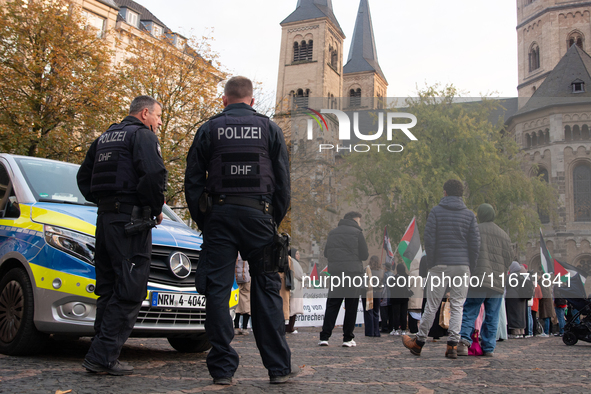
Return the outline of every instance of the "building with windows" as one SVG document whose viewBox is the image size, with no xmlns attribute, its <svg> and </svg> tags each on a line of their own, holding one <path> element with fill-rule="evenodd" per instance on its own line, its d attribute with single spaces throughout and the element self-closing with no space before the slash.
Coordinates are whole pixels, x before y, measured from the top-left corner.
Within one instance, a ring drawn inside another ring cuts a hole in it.
<svg viewBox="0 0 591 394">
<path fill-rule="evenodd" d="M 591 273 L 591 135 L 591 57 L 588 53 L 591 49 L 591 44 L 585 39 L 591 36 L 591 2 L 585 1 L 547 0 L 517 0 L 518 74 L 519 109 L 507 122 L 507 128 L 521 146 L 528 163 L 524 169 L 531 177 L 540 175 L 557 188 L 560 203 L 557 222 L 552 222 L 548 215 L 540 215 L 545 240 L 552 257 L 583 268 Z M 530 242 L 521 260 L 535 267 L 539 267 L 540 261 L 539 239 Z"/>
<path fill-rule="evenodd" d="M 518 97 L 530 97 L 541 85 L 571 46 L 575 44 L 585 52 L 589 52 L 591 47 L 585 38 L 591 36 L 591 26 L 590 21 L 591 3 L 587 1 L 557 0 L 516 0 L 517 10 L 517 32 L 519 65 L 518 66 Z"/>
<path fill-rule="evenodd" d="M 350 108 L 373 109 L 381 105 L 375 98 L 385 97 L 388 84 L 378 62 L 370 11 L 368 0 L 361 0 L 353 33 L 351 45 L 346 64 L 343 60 L 345 36 L 333 11 L 331 0 L 299 0 L 295 10 L 281 22 L 282 32 L 277 91 L 277 101 L 280 105 L 277 112 L 281 114 L 289 113 L 294 107 L 306 108 L 309 98 L 323 98 L 327 101 L 322 107 L 346 109 Z"/>
<path fill-rule="evenodd" d="M 86 19 L 86 28 L 96 30 L 98 36 L 103 38 L 111 44 L 114 51 L 114 62 L 118 63 L 126 59 L 128 55 L 126 51 L 127 46 L 135 39 L 165 41 L 181 51 L 187 51 L 187 39 L 181 35 L 172 31 L 160 20 L 146 8 L 133 0 L 73 0 L 73 3 L 81 7 L 82 16 Z"/>
</svg>

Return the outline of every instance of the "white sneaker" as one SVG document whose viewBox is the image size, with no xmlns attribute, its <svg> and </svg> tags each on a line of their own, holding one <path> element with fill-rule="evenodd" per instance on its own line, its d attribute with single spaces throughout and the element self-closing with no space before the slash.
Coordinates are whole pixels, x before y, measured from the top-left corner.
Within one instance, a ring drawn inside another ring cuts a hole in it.
<svg viewBox="0 0 591 394">
<path fill-rule="evenodd" d="M 547 338 L 549 337 L 549 335 L 544 333 L 540 334 L 539 333 L 538 337 Z"/>
<path fill-rule="evenodd" d="M 321 340 L 318 342 L 318 346 L 329 346 L 329 344 L 328 340 Z"/>
<path fill-rule="evenodd" d="M 351 341 L 343 342 L 342 346 L 345 347 L 355 347 L 356 345 L 355 341 L 353 339 L 349 340 Z"/>
<path fill-rule="evenodd" d="M 299 331 L 295 330 L 291 333 L 294 334 L 298 334 L 298 332 Z"/>
<path fill-rule="evenodd" d="M 409 331 L 405 330 L 404 329 L 401 333 L 401 335 L 409 335 L 410 334 Z"/>
</svg>

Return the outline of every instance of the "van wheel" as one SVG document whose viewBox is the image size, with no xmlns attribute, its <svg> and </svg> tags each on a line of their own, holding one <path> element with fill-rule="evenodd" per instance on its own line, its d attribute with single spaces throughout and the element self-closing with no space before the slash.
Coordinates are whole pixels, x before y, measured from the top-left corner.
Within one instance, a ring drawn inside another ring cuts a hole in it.
<svg viewBox="0 0 591 394">
<path fill-rule="evenodd" d="M 0 282 L 0 353 L 8 355 L 28 355 L 33 353 L 39 351 L 47 338 L 47 336 L 37 331 L 33 321 L 34 311 L 34 299 L 32 286 L 27 274 L 22 268 L 13 268 L 4 276 Z"/>
<path fill-rule="evenodd" d="M 204 352 L 212 348 L 212 346 L 208 340 L 207 335 L 205 333 L 194 336 L 188 337 L 171 337 L 167 338 L 169 343 L 173 348 L 179 352 L 184 353 L 197 353 Z"/>
<path fill-rule="evenodd" d="M 568 331 L 570 332 L 565 332 L 562 338 L 564 343 L 569 346 L 575 345 L 578 341 L 578 339 L 576 335 L 572 332 Z"/>
</svg>

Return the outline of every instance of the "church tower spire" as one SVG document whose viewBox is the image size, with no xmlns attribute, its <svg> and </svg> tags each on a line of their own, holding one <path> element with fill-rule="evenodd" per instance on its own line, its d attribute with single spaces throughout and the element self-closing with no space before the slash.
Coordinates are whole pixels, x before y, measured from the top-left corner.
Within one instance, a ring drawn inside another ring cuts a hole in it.
<svg viewBox="0 0 591 394">
<path fill-rule="evenodd" d="M 296 10 L 280 23 L 282 24 L 293 22 L 306 21 L 312 19 L 325 17 L 329 19 L 343 36 L 344 35 L 336 18 L 333 12 L 332 4 L 332 0 L 298 0 Z"/>
<path fill-rule="evenodd" d="M 278 114 L 287 114 L 297 107 L 308 107 L 308 97 L 325 98 L 326 102 L 322 104 L 326 108 L 334 107 L 335 97 L 339 97 L 342 91 L 343 57 L 343 44 L 345 36 L 333 12 L 331 0 L 298 0 L 296 8 L 290 15 L 281 22 L 282 30 L 277 92 Z"/>
<path fill-rule="evenodd" d="M 380 98 L 385 97 L 388 84 L 384 74 L 379 66 L 372 23 L 368 0 L 360 0 L 360 2 L 352 40 L 347 61 L 343 69 L 344 75 L 344 86 L 343 97 L 349 97 L 349 107 L 354 107 L 358 106 L 374 108 L 379 103 L 372 103 L 371 100 L 363 100 L 362 97 L 369 98 Z"/>
</svg>

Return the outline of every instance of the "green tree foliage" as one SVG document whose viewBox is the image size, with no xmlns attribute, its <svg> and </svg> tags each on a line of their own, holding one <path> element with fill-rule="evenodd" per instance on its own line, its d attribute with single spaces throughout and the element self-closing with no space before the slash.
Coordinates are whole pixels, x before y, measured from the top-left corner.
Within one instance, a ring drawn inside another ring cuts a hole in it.
<svg viewBox="0 0 591 394">
<path fill-rule="evenodd" d="M 512 240 L 523 246 L 540 225 L 538 210 L 556 219 L 557 194 L 554 189 L 540 178 L 528 176 L 524 171 L 527 167 L 524 163 L 517 144 L 512 136 L 505 134 L 503 120 L 493 118 L 500 105 L 498 100 L 484 99 L 480 101 L 458 103 L 457 90 L 452 86 L 441 88 L 434 86 L 418 93 L 418 97 L 406 100 L 408 107 L 403 110 L 414 114 L 419 122 L 411 130 L 419 141 L 410 141 L 400 133 L 395 135 L 396 141 L 381 141 L 385 143 L 402 143 L 405 151 L 398 153 L 373 152 L 348 155 L 346 167 L 355 180 L 351 198 L 365 197 L 378 204 L 381 212 L 373 234 L 377 239 L 381 236 L 384 226 L 388 224 L 390 237 L 395 241 L 399 240 L 413 216 L 417 216 L 421 237 L 430 211 L 443 196 L 443 185 L 446 180 L 454 178 L 463 181 L 466 188 L 464 198 L 467 207 L 475 212 L 480 203 L 491 203 L 497 212 L 495 222 L 509 233 Z"/>
<path fill-rule="evenodd" d="M 186 165 L 186 157 L 197 130 L 207 119 L 222 110 L 222 102 L 218 87 L 225 74 L 219 71 L 219 65 L 214 63 L 216 56 L 210 50 L 208 38 L 190 39 L 184 51 L 178 50 L 170 40 L 136 40 L 126 49 L 129 56 L 122 65 L 121 73 L 126 96 L 133 97 L 146 94 L 156 98 L 163 106 L 162 125 L 158 133 L 165 165 L 169 172 L 168 189 L 166 199 L 169 205 L 184 205 L 184 176 Z"/>
<path fill-rule="evenodd" d="M 85 27 L 86 21 L 78 8 L 65 0 L 8 0 L 0 11 L 0 103 L 0 151 L 72 161 L 81 161 L 91 140 L 95 138 L 95 133 L 104 131 L 119 109 L 120 96 L 117 91 L 115 77 L 111 70 L 111 54 L 104 39 L 98 37 L 96 29 Z"/>
</svg>

